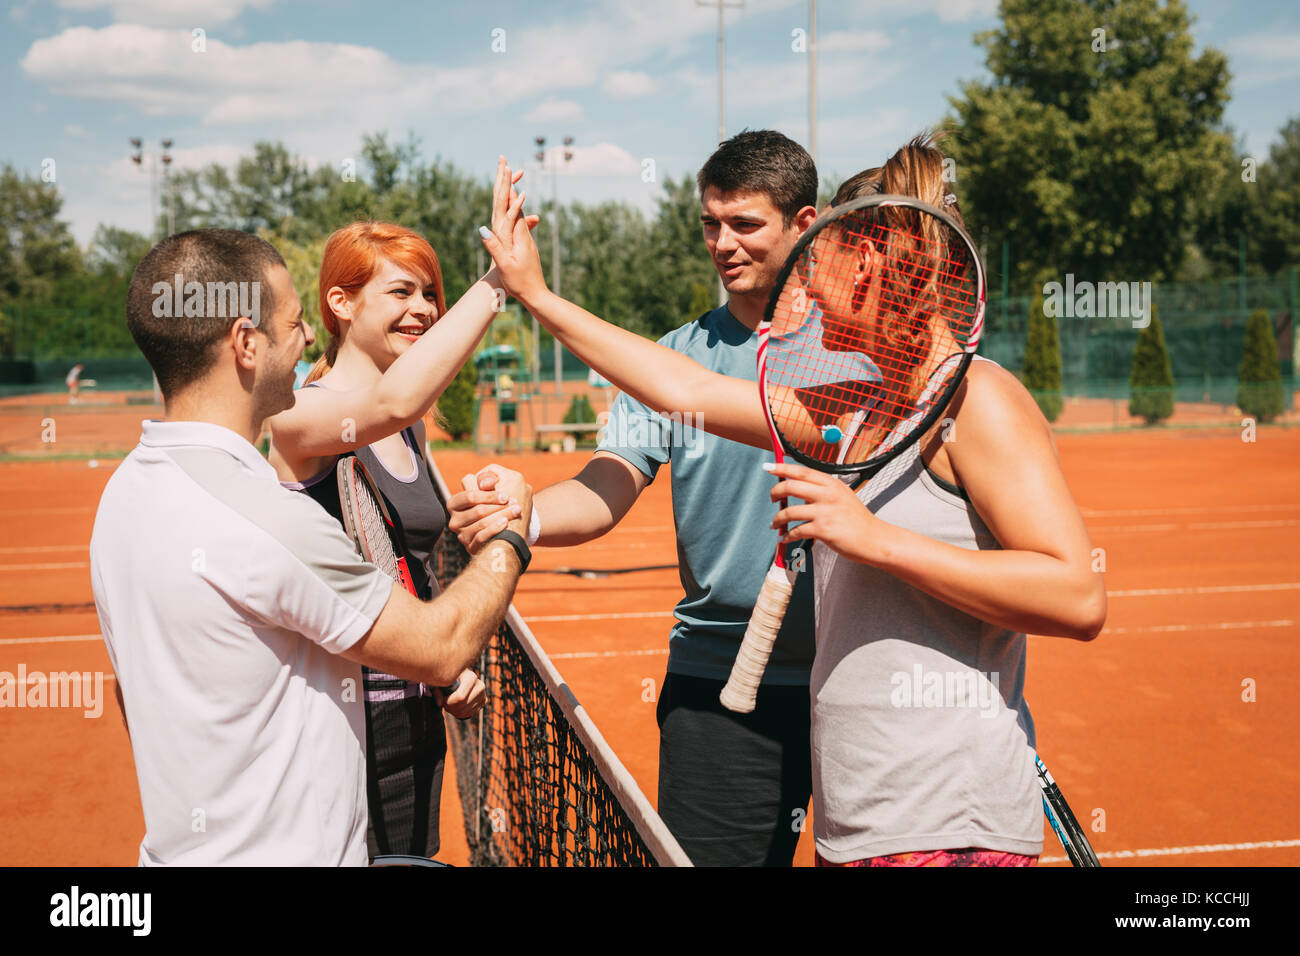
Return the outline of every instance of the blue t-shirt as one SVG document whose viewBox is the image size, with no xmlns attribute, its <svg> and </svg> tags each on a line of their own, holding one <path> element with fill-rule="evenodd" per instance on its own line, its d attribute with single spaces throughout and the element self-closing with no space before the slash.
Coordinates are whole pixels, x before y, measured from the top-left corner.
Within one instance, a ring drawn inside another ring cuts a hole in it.
<svg viewBox="0 0 1300 956">
<path fill-rule="evenodd" d="M 774 458 L 772 452 L 729 441 L 693 427 L 695 419 L 688 415 L 662 416 L 622 393 L 614 404 L 598 448 L 626 460 L 653 480 L 660 466 L 669 462 L 680 575 L 685 595 L 676 607 L 667 670 L 682 675 L 725 680 L 729 674 L 778 539 L 769 525 L 777 510 L 769 495 L 775 480 L 760 467 Z M 757 333 L 743 327 L 724 305 L 661 338 L 660 343 L 721 374 L 756 382 Z M 768 684 L 807 685 L 814 651 L 811 547 L 801 548 L 803 566 L 763 681 Z"/>
</svg>

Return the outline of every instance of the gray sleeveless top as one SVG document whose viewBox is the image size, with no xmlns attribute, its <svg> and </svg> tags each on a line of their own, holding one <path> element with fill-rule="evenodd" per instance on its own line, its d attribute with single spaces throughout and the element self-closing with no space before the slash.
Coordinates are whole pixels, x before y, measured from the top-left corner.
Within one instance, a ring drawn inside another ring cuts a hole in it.
<svg viewBox="0 0 1300 956">
<path fill-rule="evenodd" d="M 894 853 L 974 847 L 1035 856 L 1042 852 L 1041 800 L 1034 769 L 1035 738 L 1032 718 L 1023 696 L 1026 638 L 970 616 L 887 573 L 847 559 L 818 542 L 813 553 L 817 647 L 811 677 L 814 822 L 818 853 L 832 863 Z M 927 471 L 915 444 L 859 489 L 856 496 L 882 520 L 958 547 L 983 550 L 1001 547 L 963 493 Z"/>
</svg>

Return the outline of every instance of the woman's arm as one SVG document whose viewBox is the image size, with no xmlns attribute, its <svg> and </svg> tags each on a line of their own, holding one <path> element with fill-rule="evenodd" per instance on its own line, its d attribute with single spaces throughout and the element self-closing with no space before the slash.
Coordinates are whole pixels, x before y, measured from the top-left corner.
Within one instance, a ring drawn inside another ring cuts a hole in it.
<svg viewBox="0 0 1300 956">
<path fill-rule="evenodd" d="M 1002 546 L 1002 550 L 972 550 L 956 547 L 890 524 L 874 516 L 839 479 L 797 466 L 777 466 L 773 472 L 784 479 L 771 491 L 774 499 L 789 495 L 806 501 L 779 512 L 773 526 L 806 521 L 788 532 L 788 539 L 817 538 L 851 559 L 877 567 L 972 616 L 1015 631 L 1088 640 L 1097 636 L 1105 622 L 1107 601 L 1102 576 L 1092 570 L 1091 544 L 1084 524 L 1065 482 L 1046 422 L 1025 390 L 1004 370 L 978 364 L 971 368 L 954 412 L 953 440 L 944 445 L 951 462 L 974 507 Z"/>
<path fill-rule="evenodd" d="M 713 372 L 687 356 L 604 321 L 546 289 L 522 304 L 584 362 L 594 368 L 618 388 L 654 410 L 665 414 L 692 413 L 700 427 L 722 437 L 770 450 L 771 440 L 756 383 Z"/>
<path fill-rule="evenodd" d="M 504 300 L 504 290 L 495 267 L 471 287 L 459 301 L 442 316 L 369 387 L 343 391 L 320 388 L 299 391 L 294 406 L 270 419 L 273 441 L 288 464 L 324 456 L 340 454 L 374 442 L 395 433 L 421 419 L 471 355 Z M 517 221 L 528 231 L 537 219 L 520 215 L 524 195 L 513 194 L 511 173 L 503 158 L 499 163 L 493 193 L 493 228 L 507 235 Z"/>
<path fill-rule="evenodd" d="M 546 286 L 536 248 L 529 231 L 517 228 L 504 237 L 499 230 L 481 230 L 484 242 L 508 291 L 570 350 L 624 392 L 653 409 L 667 414 L 688 412 L 702 419 L 699 426 L 716 435 L 767 449 L 772 444 L 755 383 L 714 373 L 687 357 L 606 322 L 550 291 Z"/>
<path fill-rule="evenodd" d="M 490 271 L 389 367 L 371 386 L 344 391 L 325 388 L 299 389 L 294 406 L 269 419 L 273 440 L 288 462 L 344 453 L 394 434 L 420 420 L 465 363 L 484 334 L 501 300 L 499 281 Z"/>
</svg>

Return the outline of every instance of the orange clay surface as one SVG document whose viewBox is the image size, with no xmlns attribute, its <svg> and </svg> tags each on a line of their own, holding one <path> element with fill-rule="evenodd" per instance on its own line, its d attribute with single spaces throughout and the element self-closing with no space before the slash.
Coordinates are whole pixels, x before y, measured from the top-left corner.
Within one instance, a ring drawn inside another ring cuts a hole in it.
<svg viewBox="0 0 1300 956">
<path fill-rule="evenodd" d="M 1107 865 L 1300 865 L 1300 830 L 1292 811 L 1300 783 L 1300 695 L 1300 547 L 1300 430 L 1262 426 L 1251 444 L 1234 428 L 1058 435 L 1063 468 L 1105 562 L 1110 611 L 1105 631 L 1093 644 L 1031 637 L 1027 689 L 1043 756 Z M 132 865 L 136 860 L 143 824 L 129 743 L 112 697 L 112 677 L 93 608 L 88 569 L 88 544 L 97 502 L 115 460 L 0 463 L 0 671 L 104 671 L 106 703 L 98 719 L 74 709 L 0 709 L 0 865 Z M 515 602 L 583 704 L 653 802 L 656 788 L 657 736 L 652 698 L 663 678 L 672 608 L 681 593 L 675 571 L 645 572 L 589 581 L 539 572 L 559 565 L 618 568 L 675 561 L 669 482 L 665 471 L 611 535 L 570 551 L 538 549 Z M 97 446 L 129 447 L 140 418 L 157 413 L 146 407 L 103 415 L 57 414 L 58 452 L 66 435 Z M 504 456 L 538 488 L 576 473 L 587 454 Z M 451 773 L 444 787 L 442 860 L 467 861 Z M 40 434 L 41 422 L 15 409 L 0 417 L 0 441 L 10 450 Z M 434 454 L 449 484 L 491 459 L 465 451 Z M 1042 863 L 1064 865 L 1063 855 L 1049 830 Z M 801 840 L 797 863 L 811 863 L 811 826 Z"/>
</svg>

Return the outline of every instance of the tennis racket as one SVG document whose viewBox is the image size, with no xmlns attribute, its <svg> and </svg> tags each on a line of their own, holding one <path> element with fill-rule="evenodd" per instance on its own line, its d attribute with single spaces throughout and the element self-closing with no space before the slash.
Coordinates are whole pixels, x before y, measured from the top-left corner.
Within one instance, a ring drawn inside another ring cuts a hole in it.
<svg viewBox="0 0 1300 956">
<path fill-rule="evenodd" d="M 855 489 L 919 439 L 940 418 L 955 393 L 981 340 L 986 296 L 985 273 L 971 238 L 950 214 L 911 197 L 872 194 L 839 206 L 820 216 L 796 244 L 779 275 L 758 330 L 759 388 L 778 464 L 790 457 L 818 470 L 852 477 Z M 789 568 L 784 549 L 779 543 L 720 701 L 733 712 L 752 712 L 759 686 L 788 604 L 798 569 Z"/>
<path fill-rule="evenodd" d="M 1040 758 L 1035 754 L 1037 774 L 1042 793 L 1044 812 L 1073 866 L 1078 867 L 1100 867 L 1100 862 L 1056 783 Z"/>
<path fill-rule="evenodd" d="M 383 499 L 363 463 L 356 456 L 348 455 L 339 460 L 336 470 L 343 526 L 361 556 L 400 583 L 412 595 L 419 597 L 405 557 L 406 548 L 400 527 L 394 522 Z M 460 686 L 458 679 L 453 685 L 441 689 L 445 696 L 453 693 Z"/>
</svg>

